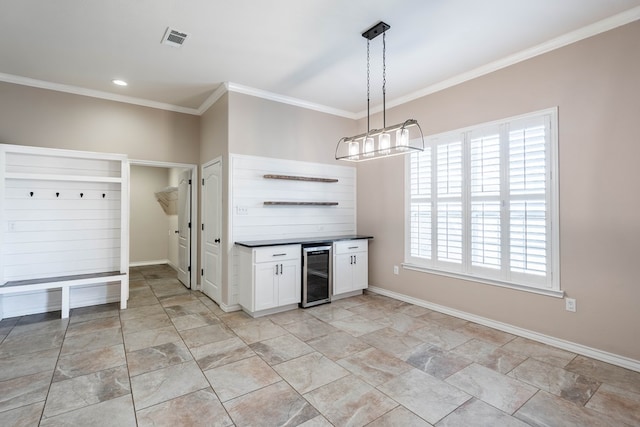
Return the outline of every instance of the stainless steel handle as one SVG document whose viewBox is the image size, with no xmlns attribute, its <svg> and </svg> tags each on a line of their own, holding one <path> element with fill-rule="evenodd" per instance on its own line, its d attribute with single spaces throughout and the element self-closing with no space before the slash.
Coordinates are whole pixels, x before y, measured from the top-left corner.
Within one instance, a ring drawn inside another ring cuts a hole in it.
<svg viewBox="0 0 640 427">
<path fill-rule="evenodd" d="M 353 265 L 353 256 L 354 255 L 350 256 L 350 264 Z"/>
<path fill-rule="evenodd" d="M 276 275 L 280 274 L 278 272 L 278 266 L 276 263 L 275 268 L 275 275 Z"/>
<path fill-rule="evenodd" d="M 347 249 L 357 249 L 360 247 L 356 246 L 352 246 L 354 247 L 350 247 Z"/>
<path fill-rule="evenodd" d="M 283 264 L 280 264 L 280 274 L 284 273 L 283 272 Z"/>
<path fill-rule="evenodd" d="M 285 253 L 280 253 L 278 254 L 274 254 L 271 256 L 276 257 L 288 255 Z"/>
<path fill-rule="evenodd" d="M 353 257 L 354 259 L 354 263 L 352 264 L 357 264 L 357 256 L 355 255 Z"/>
</svg>

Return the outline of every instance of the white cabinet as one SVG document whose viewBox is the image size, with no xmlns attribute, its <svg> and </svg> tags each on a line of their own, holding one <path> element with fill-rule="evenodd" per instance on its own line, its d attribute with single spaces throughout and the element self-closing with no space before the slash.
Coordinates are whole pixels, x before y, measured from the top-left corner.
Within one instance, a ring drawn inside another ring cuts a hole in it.
<svg viewBox="0 0 640 427">
<path fill-rule="evenodd" d="M 364 239 L 360 240 L 340 241 L 334 243 L 334 269 L 333 294 L 337 295 L 349 292 L 365 289 L 368 287 L 368 240 Z"/>
<path fill-rule="evenodd" d="M 285 245 L 254 248 L 248 248 L 242 247 L 239 252 L 239 301 L 243 308 L 252 314 L 258 312 L 299 303 L 301 299 L 301 245 Z"/>
</svg>

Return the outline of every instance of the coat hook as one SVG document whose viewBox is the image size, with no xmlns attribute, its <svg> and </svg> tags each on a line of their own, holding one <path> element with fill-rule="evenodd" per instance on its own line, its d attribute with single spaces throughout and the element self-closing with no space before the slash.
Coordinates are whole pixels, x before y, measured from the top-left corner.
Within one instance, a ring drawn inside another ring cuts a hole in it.
<svg viewBox="0 0 640 427">
<path fill-rule="evenodd" d="M 61 193 L 57 192 L 56 193 L 56 197 L 59 197 L 59 194 Z"/>
<path fill-rule="evenodd" d="M 82 198 L 84 194 L 85 193 L 80 193 L 80 197 Z"/>
<path fill-rule="evenodd" d="M 102 193 L 102 198 L 105 198 L 106 194 L 104 193 Z"/>
<path fill-rule="evenodd" d="M 33 198 L 34 192 L 33 191 L 29 193 L 31 198 L 32 196 Z"/>
</svg>

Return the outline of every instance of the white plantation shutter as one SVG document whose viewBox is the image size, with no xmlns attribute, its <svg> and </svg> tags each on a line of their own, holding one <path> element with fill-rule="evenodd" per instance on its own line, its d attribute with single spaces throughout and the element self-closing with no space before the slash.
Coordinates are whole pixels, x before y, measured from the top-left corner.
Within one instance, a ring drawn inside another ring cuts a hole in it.
<svg viewBox="0 0 640 427">
<path fill-rule="evenodd" d="M 406 261 L 408 265 L 469 276 L 503 285 L 540 289 L 559 290 L 559 282 L 554 279 L 553 271 L 556 265 L 557 230 L 552 227 L 552 219 L 557 217 L 557 185 L 552 180 L 552 171 L 556 166 L 555 152 L 557 121 L 557 111 L 554 109 L 428 138 L 424 153 L 411 153 L 407 162 L 408 203 L 407 244 Z"/>
<path fill-rule="evenodd" d="M 436 199 L 437 221 L 437 261 L 458 264 L 462 264 L 462 238 L 463 230 L 462 207 L 462 176 L 463 170 L 462 143 L 459 139 L 454 141 L 438 143 L 436 147 L 437 158 L 436 163 L 436 184 L 437 194 Z"/>
<path fill-rule="evenodd" d="M 509 190 L 510 212 L 510 233 L 509 246 L 511 273 L 540 277 L 539 282 L 544 284 L 547 271 L 549 222 L 547 212 L 547 180 L 548 172 L 547 162 L 549 125 L 547 117 L 540 117 L 509 124 Z"/>
<path fill-rule="evenodd" d="M 410 158 L 410 198 L 411 202 L 410 211 L 410 257 L 414 257 L 420 259 L 431 259 L 432 222 L 431 192 L 432 190 L 431 169 L 431 148 L 427 148 L 422 152 L 418 153 Z"/>
<path fill-rule="evenodd" d="M 499 270 L 501 266 L 501 235 L 501 204 L 500 200 L 501 192 L 501 158 L 500 129 L 496 126 L 489 129 L 477 132 L 471 132 L 470 137 L 470 201 L 471 223 L 471 270 L 475 271 L 484 268 Z"/>
</svg>

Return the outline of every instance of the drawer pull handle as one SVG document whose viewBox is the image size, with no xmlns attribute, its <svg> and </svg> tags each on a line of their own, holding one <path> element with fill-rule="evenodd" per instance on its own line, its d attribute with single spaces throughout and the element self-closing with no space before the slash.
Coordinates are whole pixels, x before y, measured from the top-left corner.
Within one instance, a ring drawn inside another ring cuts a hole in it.
<svg viewBox="0 0 640 427">
<path fill-rule="evenodd" d="M 275 257 L 288 255 L 285 253 L 280 253 L 278 254 L 274 254 L 271 256 Z"/>
<path fill-rule="evenodd" d="M 357 249 L 360 247 L 356 246 L 352 246 L 352 247 L 347 248 L 349 249 Z"/>
</svg>

